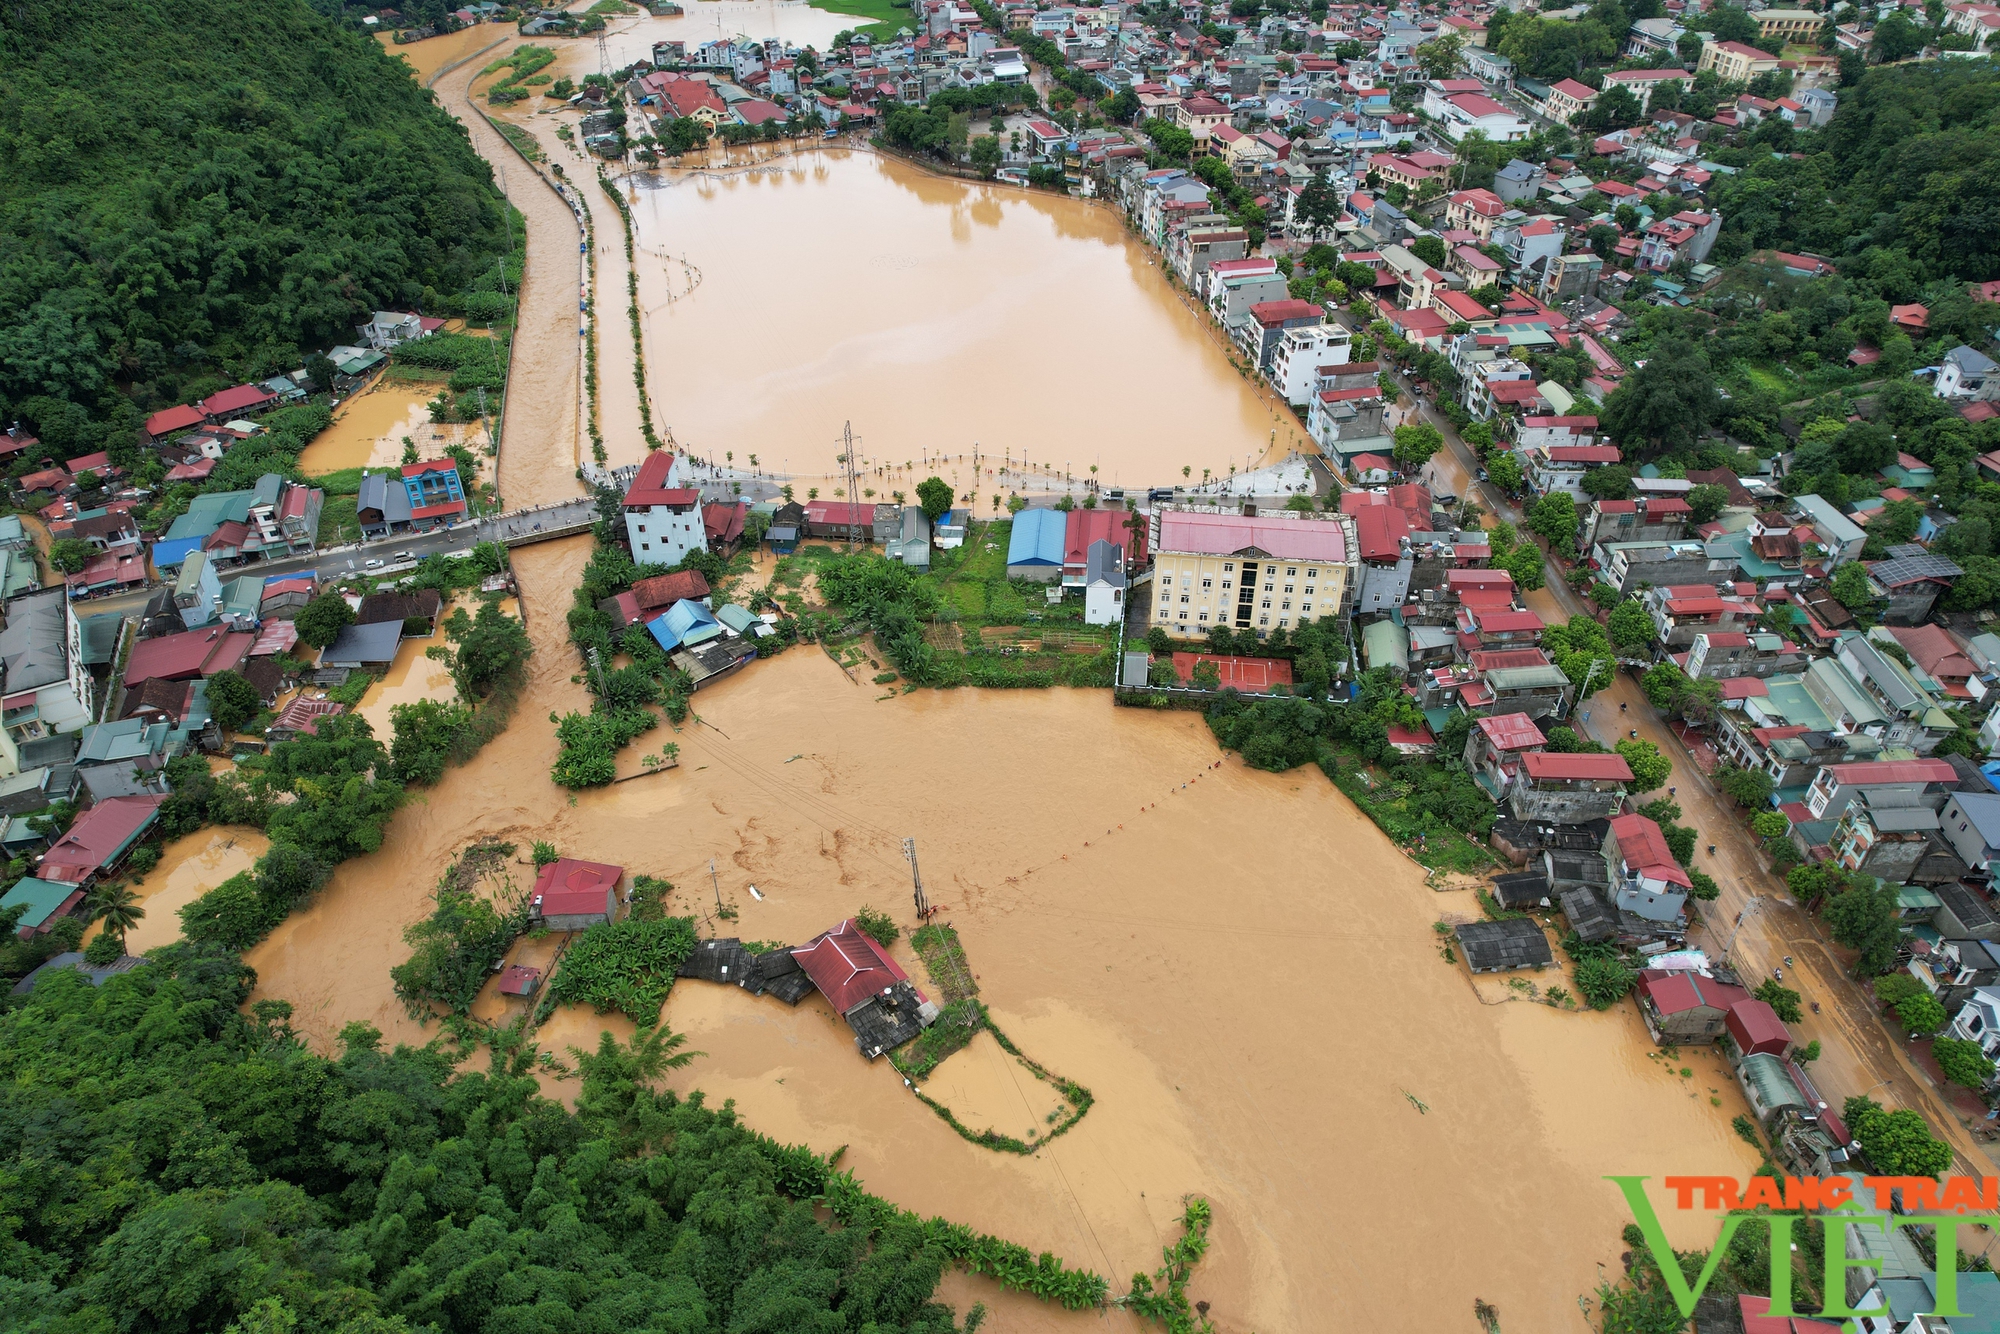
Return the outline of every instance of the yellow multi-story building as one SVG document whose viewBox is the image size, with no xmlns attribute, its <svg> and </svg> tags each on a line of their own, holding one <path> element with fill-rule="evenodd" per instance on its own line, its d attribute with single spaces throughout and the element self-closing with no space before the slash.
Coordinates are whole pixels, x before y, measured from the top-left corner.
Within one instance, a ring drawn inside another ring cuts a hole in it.
<svg viewBox="0 0 2000 1334">
<path fill-rule="evenodd" d="M 1151 622 L 1177 636 L 1202 637 L 1219 624 L 1264 635 L 1344 612 L 1357 571 L 1358 554 L 1351 520 L 1344 515 L 1262 510 L 1253 515 L 1177 506 L 1158 511 L 1153 518 L 1154 581 Z"/>
<path fill-rule="evenodd" d="M 1747 44 L 1730 41 L 1720 42 L 1704 42 L 1699 63 L 1699 70 L 1714 70 L 1718 78 L 1725 82 L 1747 83 L 1758 74 L 1778 69 L 1781 63 L 1777 57 Z"/>
<path fill-rule="evenodd" d="M 1778 38 L 1791 43 L 1816 43 L 1825 21 L 1825 16 L 1812 10 L 1789 8 L 1765 8 L 1750 11 L 1749 16 L 1759 24 L 1761 39 Z"/>
</svg>

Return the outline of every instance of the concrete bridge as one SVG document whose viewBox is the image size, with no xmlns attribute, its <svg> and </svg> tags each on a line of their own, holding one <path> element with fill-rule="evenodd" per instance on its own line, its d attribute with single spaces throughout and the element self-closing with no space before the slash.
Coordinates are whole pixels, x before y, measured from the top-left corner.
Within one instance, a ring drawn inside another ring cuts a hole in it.
<svg viewBox="0 0 2000 1334">
<path fill-rule="evenodd" d="M 512 548 L 589 533 L 598 517 L 595 501 L 589 497 L 578 497 L 488 517 L 479 521 L 478 540 L 494 542 Z"/>
</svg>

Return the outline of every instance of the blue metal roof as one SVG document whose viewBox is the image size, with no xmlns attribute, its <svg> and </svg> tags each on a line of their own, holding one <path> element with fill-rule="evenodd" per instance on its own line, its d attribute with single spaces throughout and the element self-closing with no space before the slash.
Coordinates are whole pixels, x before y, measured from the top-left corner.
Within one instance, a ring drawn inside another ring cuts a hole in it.
<svg viewBox="0 0 2000 1334">
<path fill-rule="evenodd" d="M 1008 566 L 1029 565 L 1061 566 L 1064 560 L 1067 514 L 1054 509 L 1035 508 L 1022 511 L 1013 519 L 1007 561 Z"/>
<path fill-rule="evenodd" d="M 151 549 L 152 562 L 157 569 L 165 569 L 180 565 L 190 553 L 199 549 L 205 539 L 205 535 L 155 542 Z"/>
<path fill-rule="evenodd" d="M 722 633 L 722 628 L 711 611 L 700 602 L 684 599 L 677 602 L 664 613 L 647 624 L 648 629 L 663 650 L 670 652 L 678 647 L 702 643 Z"/>
</svg>

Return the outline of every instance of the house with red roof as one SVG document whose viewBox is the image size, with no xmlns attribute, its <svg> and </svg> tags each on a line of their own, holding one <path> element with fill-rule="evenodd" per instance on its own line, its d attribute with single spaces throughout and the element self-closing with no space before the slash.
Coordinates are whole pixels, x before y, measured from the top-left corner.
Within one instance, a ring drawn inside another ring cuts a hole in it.
<svg viewBox="0 0 2000 1334">
<path fill-rule="evenodd" d="M 789 952 L 819 992 L 855 1032 L 857 1048 L 869 1061 L 915 1037 L 937 1017 L 937 1009 L 884 949 L 849 919 Z"/>
<path fill-rule="evenodd" d="M 177 680 L 205 679 L 225 670 L 239 670 L 257 637 L 250 632 L 231 632 L 217 625 L 143 639 L 132 645 L 123 682 L 129 690 L 150 679 Z"/>
<path fill-rule="evenodd" d="M 1740 986 L 1724 983 L 1702 973 L 1682 970 L 1643 969 L 1635 993 L 1638 1008 L 1656 1045 L 1711 1043 L 1725 1033 L 1731 1008 L 1751 1000 L 1750 993 Z"/>
<path fill-rule="evenodd" d="M 1509 792 L 1509 808 L 1517 820 L 1572 824 L 1607 818 L 1619 809 L 1634 777 L 1625 759 L 1616 753 L 1569 753 L 1541 750 L 1523 754 L 1520 759 L 1520 776 Z"/>
<path fill-rule="evenodd" d="M 577 931 L 612 921 L 616 913 L 618 885 L 624 874 L 622 867 L 570 858 L 563 858 L 539 868 L 530 901 L 531 916 L 552 930 Z"/>
<path fill-rule="evenodd" d="M 685 484 L 686 466 L 676 451 L 658 450 L 648 454 L 623 499 L 622 508 L 630 554 L 638 564 L 677 565 L 691 550 L 706 550 L 706 529 L 700 510 L 700 491 Z"/>
<path fill-rule="evenodd" d="M 1086 580 L 1091 546 L 1098 541 L 1107 541 L 1124 550 L 1125 569 L 1132 571 L 1143 569 L 1146 561 L 1147 524 L 1142 517 L 1122 509 L 1104 508 L 1087 509 L 1078 508 L 1066 513 L 1065 520 L 1064 553 L 1061 582 L 1064 587 L 1083 587 Z"/>
<path fill-rule="evenodd" d="M 683 599 L 706 603 L 711 591 L 705 577 L 697 570 L 685 570 L 664 575 L 652 576 L 635 582 L 631 589 L 600 604 L 600 609 L 613 617 L 620 627 L 651 621 Z"/>
<path fill-rule="evenodd" d="M 737 501 L 733 502 L 708 502 L 703 505 L 702 514 L 705 540 L 709 551 L 726 560 L 739 550 L 743 542 L 745 521 L 748 511 L 748 502 Z"/>
<path fill-rule="evenodd" d="M 260 384 L 250 383 L 223 390 L 204 398 L 199 406 L 208 419 L 217 422 L 227 422 L 266 410 L 277 403 L 276 396 Z"/>
<path fill-rule="evenodd" d="M 150 442 L 157 442 L 192 429 L 206 423 L 207 417 L 202 407 L 192 405 L 182 405 L 155 412 L 148 417 L 143 428 Z"/>
<path fill-rule="evenodd" d="M 99 801 L 75 821 L 70 828 L 44 855 L 35 873 L 43 880 L 86 887 L 117 866 L 153 825 L 165 797 L 158 795 L 117 796 Z"/>
<path fill-rule="evenodd" d="M 1546 747 L 1546 738 L 1533 719 L 1523 711 L 1478 718 L 1469 732 L 1463 759 L 1474 779 L 1496 802 L 1503 800 L 1519 777 L 1523 757 Z"/>
<path fill-rule="evenodd" d="M 1611 877 L 1608 898 L 1614 910 L 1641 919 L 1660 932 L 1677 936 L 1684 933 L 1686 924 L 1685 902 L 1692 883 L 1687 871 L 1674 858 L 1658 823 L 1642 815 L 1629 814 L 1610 818 L 1603 848 L 1606 865 Z"/>
</svg>

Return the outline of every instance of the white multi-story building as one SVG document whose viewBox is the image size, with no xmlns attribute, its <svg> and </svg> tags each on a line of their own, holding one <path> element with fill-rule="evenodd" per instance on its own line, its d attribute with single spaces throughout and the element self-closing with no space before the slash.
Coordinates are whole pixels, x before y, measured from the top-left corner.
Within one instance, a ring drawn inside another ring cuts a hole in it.
<svg viewBox="0 0 2000 1334">
<path fill-rule="evenodd" d="M 1287 329 L 1280 336 L 1272 357 L 1269 375 L 1273 385 L 1289 404 L 1296 406 L 1307 402 L 1312 398 L 1319 368 L 1347 364 L 1351 355 L 1352 333 L 1344 326 L 1328 323 Z"/>
<path fill-rule="evenodd" d="M 693 550 L 707 550 L 699 490 L 682 484 L 686 470 L 677 453 L 661 450 L 648 455 L 624 497 L 623 512 L 631 557 L 639 564 L 675 565 Z"/>
</svg>

